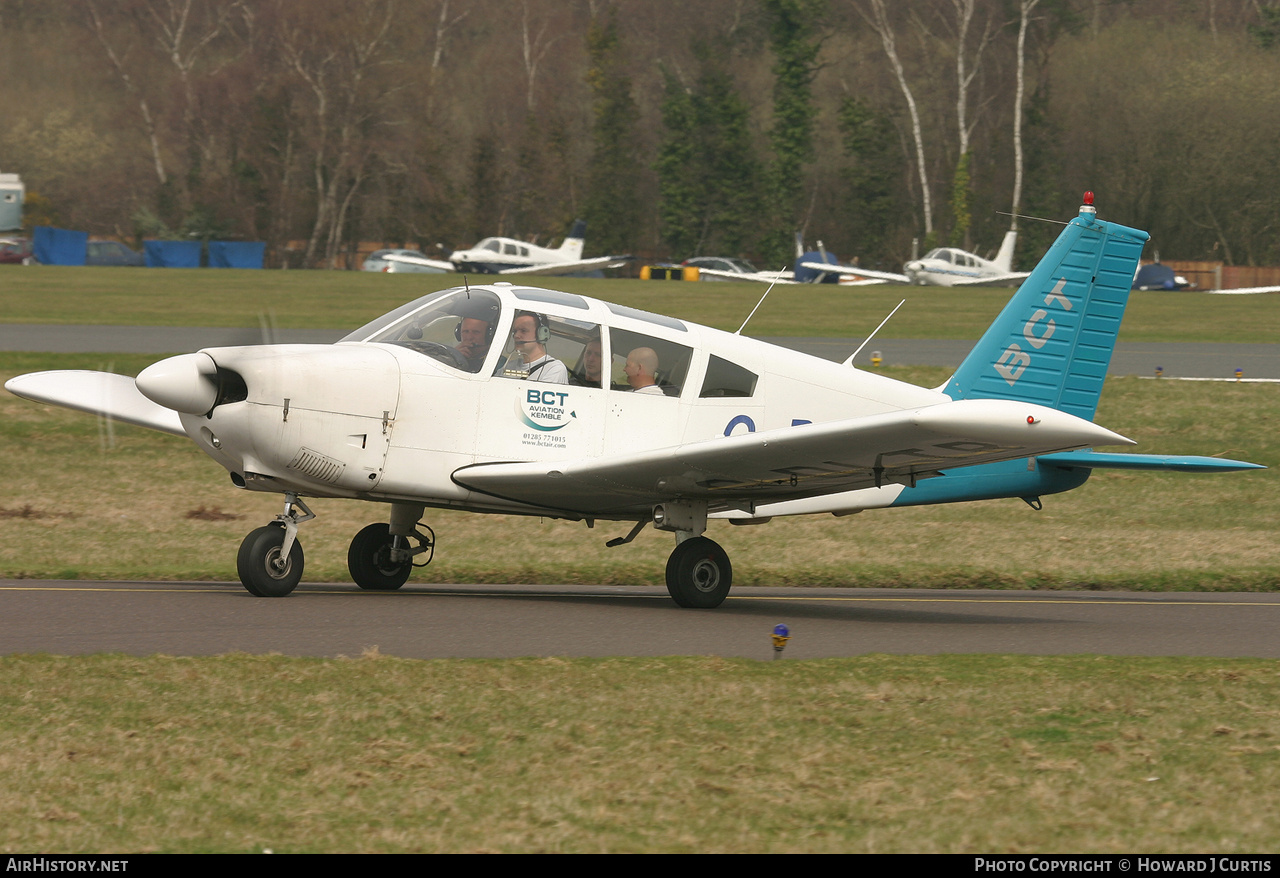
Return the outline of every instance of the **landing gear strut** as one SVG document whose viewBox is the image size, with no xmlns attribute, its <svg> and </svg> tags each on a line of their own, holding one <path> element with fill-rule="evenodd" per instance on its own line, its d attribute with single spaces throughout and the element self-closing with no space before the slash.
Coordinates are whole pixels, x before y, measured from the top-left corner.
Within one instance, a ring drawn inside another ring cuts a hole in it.
<svg viewBox="0 0 1280 878">
<path fill-rule="evenodd" d="M 669 593 L 677 605 L 687 608 L 711 609 L 719 606 L 728 595 L 732 582 L 732 569 L 727 553 L 715 542 L 701 535 L 707 528 L 707 503 L 699 501 L 673 501 L 653 507 L 653 523 L 656 528 L 676 533 L 677 544 L 668 561 L 666 568 L 666 582 Z"/>
<path fill-rule="evenodd" d="M 294 590 L 301 578 L 304 566 L 303 549 L 296 539 L 297 525 L 316 516 L 295 493 L 286 493 L 285 511 L 268 525 L 255 529 L 242 542 L 237 558 L 237 569 L 241 582 L 250 593 L 259 597 L 284 597 Z"/>
</svg>

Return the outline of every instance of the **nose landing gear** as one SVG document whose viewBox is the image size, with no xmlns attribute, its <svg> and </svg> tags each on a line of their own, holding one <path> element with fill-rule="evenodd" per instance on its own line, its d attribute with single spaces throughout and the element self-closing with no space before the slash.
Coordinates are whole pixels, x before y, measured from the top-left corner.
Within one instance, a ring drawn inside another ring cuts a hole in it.
<svg viewBox="0 0 1280 878">
<path fill-rule="evenodd" d="M 285 511 L 268 525 L 255 529 L 242 542 L 237 558 L 237 570 L 241 581 L 248 592 L 259 597 L 282 597 L 291 593 L 300 581 L 304 566 L 303 549 L 296 539 L 297 528 L 300 523 L 315 518 L 314 514 L 296 494 L 286 493 Z"/>
</svg>

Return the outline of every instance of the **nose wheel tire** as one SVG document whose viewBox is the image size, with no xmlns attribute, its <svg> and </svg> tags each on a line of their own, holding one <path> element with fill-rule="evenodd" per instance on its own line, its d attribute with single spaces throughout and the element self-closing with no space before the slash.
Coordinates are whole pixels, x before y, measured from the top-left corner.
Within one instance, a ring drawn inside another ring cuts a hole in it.
<svg viewBox="0 0 1280 878">
<path fill-rule="evenodd" d="M 666 569 L 666 579 L 668 590 L 673 600 L 681 607 L 710 609 L 719 606 L 729 593 L 732 581 L 732 568 L 726 552 L 716 542 L 704 537 L 694 537 L 679 543 L 669 558 Z"/>
<path fill-rule="evenodd" d="M 412 559 L 397 561 L 391 560 L 394 538 L 389 531 L 389 525 L 385 523 L 375 523 L 364 528 L 352 539 L 348 555 L 348 567 L 353 581 L 362 588 L 368 590 L 397 590 L 406 582 L 412 571 Z"/>
<path fill-rule="evenodd" d="M 241 582 L 250 593 L 259 597 L 282 597 L 291 593 L 300 581 L 304 565 L 303 551 L 299 542 L 295 540 L 286 558 L 281 553 L 285 536 L 284 526 L 277 522 L 256 529 L 249 534 L 242 543 L 237 558 L 237 569 Z"/>
</svg>

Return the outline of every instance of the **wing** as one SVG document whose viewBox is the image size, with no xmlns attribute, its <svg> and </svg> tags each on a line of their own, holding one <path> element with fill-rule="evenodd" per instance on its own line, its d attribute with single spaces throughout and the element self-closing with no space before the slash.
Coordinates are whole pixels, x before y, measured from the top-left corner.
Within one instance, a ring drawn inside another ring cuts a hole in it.
<svg viewBox="0 0 1280 878">
<path fill-rule="evenodd" d="M 1260 286 L 1262 287 L 1224 289 L 1207 291 L 1209 294 L 1220 295 L 1243 295 L 1269 293 L 1280 292 L 1280 286 Z"/>
<path fill-rule="evenodd" d="M 816 271 L 840 274 L 842 276 L 848 276 L 883 282 L 892 282 L 904 284 L 913 283 L 906 275 L 865 269 L 855 266 L 826 264 L 817 262 L 804 262 L 802 266 Z"/>
<path fill-rule="evenodd" d="M 452 262 L 421 257 L 416 257 L 400 254 L 388 254 L 382 257 L 386 261 L 417 265 L 434 268 L 445 271 L 452 272 L 458 269 Z"/>
<path fill-rule="evenodd" d="M 1092 422 L 1045 407 L 1007 400 L 973 399 L 826 423 L 799 426 L 582 461 L 575 460 L 477 464 L 455 470 L 452 480 L 470 490 L 551 510 L 603 516 L 647 515 L 653 504 L 674 499 L 707 500 L 712 510 L 752 508 L 754 504 L 816 496 L 895 482 L 913 484 L 917 479 L 938 476 L 941 470 L 1095 446 L 1135 443 Z"/>
<path fill-rule="evenodd" d="M 1026 272 L 1012 272 L 1008 273 L 992 275 L 953 281 L 952 286 L 998 285 L 1024 279 L 1030 275 Z"/>
<path fill-rule="evenodd" d="M 5 388 L 15 395 L 37 402 L 51 404 L 86 412 L 108 416 L 115 420 L 181 436 L 187 436 L 177 412 L 154 403 L 139 392 L 132 377 L 112 373 L 77 370 L 30 373 L 15 377 L 6 382 Z"/>
<path fill-rule="evenodd" d="M 770 284 L 795 284 L 794 274 L 788 271 L 764 272 L 737 272 L 715 269 L 698 268 L 699 276 L 707 276 L 719 278 L 726 280 L 744 282 L 756 282 Z"/>
<path fill-rule="evenodd" d="M 505 269 L 498 273 L 504 275 L 550 276 L 570 274 L 624 266 L 631 257 L 621 256 L 608 256 L 589 259 Z"/>
</svg>

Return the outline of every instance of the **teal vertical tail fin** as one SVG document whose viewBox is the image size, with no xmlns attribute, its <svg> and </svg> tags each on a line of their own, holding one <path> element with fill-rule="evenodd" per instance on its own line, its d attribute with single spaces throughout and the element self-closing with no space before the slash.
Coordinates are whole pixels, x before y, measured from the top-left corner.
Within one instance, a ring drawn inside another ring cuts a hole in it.
<svg viewBox="0 0 1280 878">
<path fill-rule="evenodd" d="M 1037 265 L 942 390 L 954 399 L 990 398 L 1019 400 L 1045 405 L 1092 421 L 1095 413 L 1143 245 L 1150 236 L 1145 232 L 1097 219 L 1091 203 L 1086 203 Z"/>
</svg>

